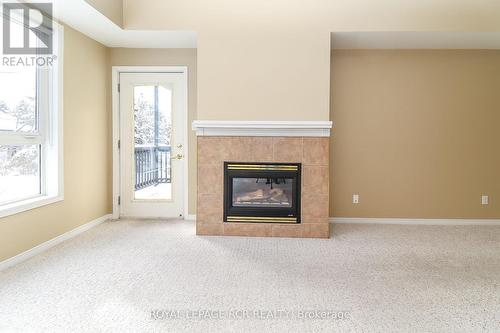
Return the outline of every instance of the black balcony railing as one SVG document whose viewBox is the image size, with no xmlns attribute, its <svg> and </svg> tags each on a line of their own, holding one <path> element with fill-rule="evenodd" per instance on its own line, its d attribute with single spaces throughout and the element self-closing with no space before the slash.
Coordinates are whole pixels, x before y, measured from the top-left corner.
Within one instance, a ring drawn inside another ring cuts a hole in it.
<svg viewBox="0 0 500 333">
<path fill-rule="evenodd" d="M 137 190 L 162 183 L 171 183 L 171 146 L 143 146 L 135 148 L 135 189 Z"/>
</svg>

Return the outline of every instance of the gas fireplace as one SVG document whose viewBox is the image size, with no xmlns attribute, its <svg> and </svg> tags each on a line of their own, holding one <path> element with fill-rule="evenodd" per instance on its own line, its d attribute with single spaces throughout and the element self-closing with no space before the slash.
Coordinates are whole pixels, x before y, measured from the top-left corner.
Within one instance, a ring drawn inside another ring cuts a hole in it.
<svg viewBox="0 0 500 333">
<path fill-rule="evenodd" d="M 301 169 L 301 163 L 254 163 L 224 162 L 224 222 L 261 223 L 300 223 L 300 195 L 301 187 L 300 183 Z"/>
</svg>

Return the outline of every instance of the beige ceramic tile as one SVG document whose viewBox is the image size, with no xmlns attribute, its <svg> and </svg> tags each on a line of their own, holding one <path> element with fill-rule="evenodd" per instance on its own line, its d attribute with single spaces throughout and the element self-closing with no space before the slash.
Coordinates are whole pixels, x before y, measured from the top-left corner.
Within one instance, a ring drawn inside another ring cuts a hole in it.
<svg viewBox="0 0 500 333">
<path fill-rule="evenodd" d="M 303 228 L 302 237 L 313 238 L 329 238 L 330 232 L 330 225 L 328 224 L 308 224 L 303 226 Z"/>
<path fill-rule="evenodd" d="M 217 194 L 221 196 L 223 195 L 223 168 L 222 164 L 217 165 L 206 164 L 198 166 L 198 174 L 197 178 L 198 184 L 198 194 Z"/>
<path fill-rule="evenodd" d="M 224 223 L 224 235 L 233 236 L 258 237 L 268 237 L 272 236 L 272 225 L 268 224 L 264 224 L 232 223 Z"/>
<path fill-rule="evenodd" d="M 296 137 L 274 137 L 273 140 L 273 150 L 274 162 L 302 163 L 303 155 L 303 137 L 294 138 Z"/>
<path fill-rule="evenodd" d="M 329 206 L 328 195 L 304 194 L 301 199 L 301 221 L 304 223 L 308 223 L 308 221 L 318 222 L 314 219 L 322 219 L 321 221 L 325 221 L 323 219 L 328 219 L 329 215 Z"/>
<path fill-rule="evenodd" d="M 308 215 L 303 216 L 305 215 L 301 216 L 301 223 L 304 224 L 324 224 L 329 223 L 329 218 L 327 217 L 320 217 L 322 218 L 307 216 Z"/>
<path fill-rule="evenodd" d="M 197 142 L 197 148 L 198 152 L 197 157 L 197 161 L 198 165 L 211 165 L 215 164 L 220 165 L 223 160 L 223 150 L 222 139 L 219 137 L 198 137 Z"/>
<path fill-rule="evenodd" d="M 304 165 L 321 165 L 328 166 L 329 162 L 329 138 L 313 138 L 305 137 L 303 140 L 303 161 Z"/>
<path fill-rule="evenodd" d="M 223 235 L 223 225 L 221 224 L 217 224 L 203 223 L 197 222 L 196 227 L 196 234 L 199 235 L 207 235 L 216 236 Z"/>
<path fill-rule="evenodd" d="M 243 162 L 247 161 L 251 158 L 250 153 L 251 137 L 221 137 L 221 152 L 223 161 L 236 162 Z"/>
<path fill-rule="evenodd" d="M 197 221 L 205 223 L 222 223 L 223 217 L 223 202 L 222 195 L 212 194 L 198 194 L 197 211 Z"/>
<path fill-rule="evenodd" d="M 251 141 L 251 147 L 250 145 L 251 153 L 251 162 L 273 162 L 273 137 L 253 137 Z"/>
<path fill-rule="evenodd" d="M 329 194 L 329 170 L 327 166 L 303 166 L 302 173 L 302 194 Z"/>
<path fill-rule="evenodd" d="M 273 225 L 272 232 L 273 237 L 301 237 L 302 233 L 302 225 L 287 225 L 275 224 L 277 225 Z"/>
</svg>

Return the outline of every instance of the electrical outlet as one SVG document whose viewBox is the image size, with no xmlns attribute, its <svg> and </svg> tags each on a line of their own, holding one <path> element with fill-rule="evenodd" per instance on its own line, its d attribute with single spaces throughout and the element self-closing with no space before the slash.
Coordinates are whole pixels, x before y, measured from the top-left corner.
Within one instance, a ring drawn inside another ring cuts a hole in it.
<svg viewBox="0 0 500 333">
<path fill-rule="evenodd" d="M 482 205 L 488 205 L 489 203 L 489 196 L 487 195 L 482 195 L 481 201 Z"/>
<path fill-rule="evenodd" d="M 357 194 L 353 194 L 353 199 L 352 197 L 353 204 L 359 204 L 359 195 Z"/>
</svg>

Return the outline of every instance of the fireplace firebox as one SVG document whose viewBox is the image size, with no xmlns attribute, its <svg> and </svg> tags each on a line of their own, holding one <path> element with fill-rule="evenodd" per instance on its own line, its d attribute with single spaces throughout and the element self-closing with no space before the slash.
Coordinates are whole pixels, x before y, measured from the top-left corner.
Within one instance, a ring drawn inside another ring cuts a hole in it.
<svg viewBox="0 0 500 333">
<path fill-rule="evenodd" d="M 300 223 L 300 219 L 301 163 L 256 163 L 224 162 L 224 222 L 259 223 Z"/>
</svg>

